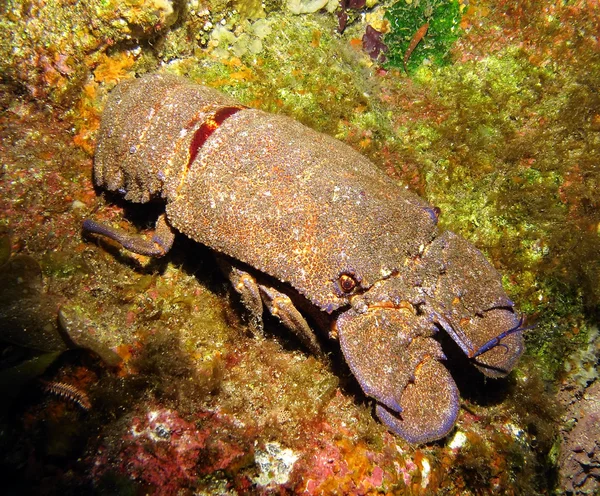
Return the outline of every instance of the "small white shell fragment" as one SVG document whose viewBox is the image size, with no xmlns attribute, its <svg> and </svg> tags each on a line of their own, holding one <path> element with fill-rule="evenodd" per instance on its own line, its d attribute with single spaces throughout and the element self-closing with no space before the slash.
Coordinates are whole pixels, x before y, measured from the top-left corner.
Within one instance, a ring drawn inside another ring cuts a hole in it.
<svg viewBox="0 0 600 496">
<path fill-rule="evenodd" d="M 329 0 L 287 0 L 286 5 L 287 9 L 292 13 L 297 15 L 317 12 L 326 6 Z"/>
</svg>

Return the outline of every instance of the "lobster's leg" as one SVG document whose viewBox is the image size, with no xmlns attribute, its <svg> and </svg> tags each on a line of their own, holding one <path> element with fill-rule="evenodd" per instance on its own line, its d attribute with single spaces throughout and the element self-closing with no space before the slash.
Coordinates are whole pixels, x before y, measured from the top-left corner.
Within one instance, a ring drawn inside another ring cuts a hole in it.
<svg viewBox="0 0 600 496">
<path fill-rule="evenodd" d="M 235 291 L 239 293 L 241 297 L 241 302 L 250 314 L 250 326 L 253 333 L 260 334 L 262 330 L 263 324 L 262 318 L 263 308 L 262 300 L 258 285 L 254 277 L 247 272 L 232 265 L 225 257 L 216 256 L 217 262 L 220 268 L 230 281 Z"/>
<path fill-rule="evenodd" d="M 223 257 L 217 257 L 218 264 L 230 281 L 236 291 L 240 294 L 242 303 L 251 315 L 250 326 L 253 332 L 258 333 L 262 330 L 262 318 L 263 308 L 266 307 L 272 315 L 278 318 L 286 328 L 294 333 L 313 353 L 321 354 L 322 352 L 315 336 L 309 325 L 288 296 L 272 287 L 258 283 L 252 274 L 235 266 L 227 259 Z"/>
<path fill-rule="evenodd" d="M 138 234 L 131 234 L 119 229 L 108 226 L 90 219 L 86 219 L 83 223 L 82 227 L 84 232 L 98 234 L 106 237 L 115 241 L 128 250 L 143 255 L 155 257 L 164 256 L 171 248 L 174 242 L 175 234 L 173 230 L 166 221 L 165 213 L 158 218 L 155 228 L 154 234 L 150 240 Z"/>
<path fill-rule="evenodd" d="M 271 287 L 259 285 L 262 298 L 265 305 L 269 310 L 271 314 L 278 318 L 288 329 L 295 333 L 304 344 L 315 354 L 322 355 L 322 351 L 314 333 L 304 318 L 287 295 Z"/>
</svg>

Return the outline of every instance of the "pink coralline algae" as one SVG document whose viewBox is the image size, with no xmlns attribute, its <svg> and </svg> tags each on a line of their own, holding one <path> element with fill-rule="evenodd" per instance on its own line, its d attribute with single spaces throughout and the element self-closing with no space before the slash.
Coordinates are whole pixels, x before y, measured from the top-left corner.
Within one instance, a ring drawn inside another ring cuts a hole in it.
<svg viewBox="0 0 600 496">
<path fill-rule="evenodd" d="M 235 436 L 229 436 L 234 440 L 229 444 L 225 443 L 222 438 L 215 435 L 216 430 L 222 431 L 231 428 L 230 421 L 223 416 L 204 412 L 194 414 L 186 421 L 179 412 L 155 404 L 132 418 L 124 437 L 99 450 L 94 463 L 94 477 L 100 479 L 115 467 L 121 474 L 146 486 L 153 486 L 161 494 L 176 494 L 183 488 L 194 488 L 201 485 L 202 476 L 228 468 L 233 464 L 237 464 L 246 454 L 247 448 L 235 444 Z"/>
</svg>

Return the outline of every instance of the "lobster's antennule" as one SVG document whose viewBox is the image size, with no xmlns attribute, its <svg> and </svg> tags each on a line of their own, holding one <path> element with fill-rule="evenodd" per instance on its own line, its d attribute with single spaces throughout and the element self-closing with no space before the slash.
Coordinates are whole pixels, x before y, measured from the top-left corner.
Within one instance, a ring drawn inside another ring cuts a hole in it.
<svg viewBox="0 0 600 496">
<path fill-rule="evenodd" d="M 512 328 L 505 331 L 485 343 L 476 350 L 471 351 L 469 354 L 469 358 L 475 358 L 497 346 L 503 346 L 507 352 L 508 349 L 507 346 L 499 342 L 503 339 L 508 336 L 517 332 L 521 332 L 532 329 L 536 326 L 534 325 L 523 327 L 522 326 L 526 317 L 522 314 L 518 324 Z"/>
</svg>

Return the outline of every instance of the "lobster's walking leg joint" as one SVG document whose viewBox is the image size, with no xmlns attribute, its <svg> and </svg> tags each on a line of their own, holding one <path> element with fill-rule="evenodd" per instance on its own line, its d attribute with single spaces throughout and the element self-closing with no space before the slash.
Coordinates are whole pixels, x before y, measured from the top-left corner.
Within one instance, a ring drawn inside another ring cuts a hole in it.
<svg viewBox="0 0 600 496">
<path fill-rule="evenodd" d="M 250 314 L 250 325 L 251 329 L 254 334 L 260 334 L 262 330 L 262 320 L 263 306 L 258 284 L 253 276 L 247 272 L 234 266 L 225 258 L 217 256 L 217 262 L 223 273 L 227 276 L 236 292 L 240 294 L 241 302 Z"/>
<path fill-rule="evenodd" d="M 270 313 L 275 316 L 290 330 L 295 333 L 308 348 L 315 354 L 322 355 L 322 351 L 316 338 L 314 333 L 304 318 L 294 305 L 291 299 L 286 295 L 270 287 L 261 285 L 259 286 L 263 300 Z"/>
<path fill-rule="evenodd" d="M 157 221 L 154 233 L 151 239 L 149 240 L 137 234 L 131 234 L 119 229 L 108 226 L 97 222 L 87 218 L 83 223 L 83 228 L 84 232 L 98 234 L 106 237 L 115 241 L 128 250 L 138 254 L 155 257 L 164 256 L 171 248 L 173 244 L 175 235 L 173 230 L 167 222 L 164 214 L 162 214 Z"/>
</svg>

